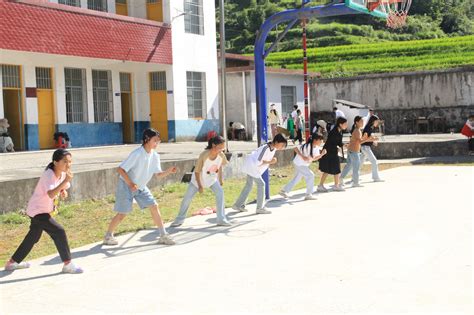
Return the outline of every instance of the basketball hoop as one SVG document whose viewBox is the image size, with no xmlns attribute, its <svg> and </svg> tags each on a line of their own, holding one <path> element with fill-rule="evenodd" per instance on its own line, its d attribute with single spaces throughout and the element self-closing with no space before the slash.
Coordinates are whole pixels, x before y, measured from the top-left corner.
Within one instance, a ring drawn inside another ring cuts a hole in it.
<svg viewBox="0 0 474 315">
<path fill-rule="evenodd" d="M 387 27 L 394 29 L 399 28 L 405 25 L 408 14 L 412 1 L 413 0 L 366 0 L 366 5 L 368 10 L 371 11 L 378 10 L 387 14 Z"/>
</svg>

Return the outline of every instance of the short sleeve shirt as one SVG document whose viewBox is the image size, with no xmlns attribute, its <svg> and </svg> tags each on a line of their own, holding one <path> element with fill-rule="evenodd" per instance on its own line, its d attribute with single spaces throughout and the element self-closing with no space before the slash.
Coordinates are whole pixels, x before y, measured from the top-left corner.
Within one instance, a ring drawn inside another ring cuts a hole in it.
<svg viewBox="0 0 474 315">
<path fill-rule="evenodd" d="M 320 153 L 320 148 L 315 146 L 316 147 L 313 147 L 312 157 L 310 153 L 311 149 L 310 145 L 301 145 L 299 149 L 303 156 L 314 158 L 318 156 Z M 311 161 L 304 161 L 298 154 L 293 158 L 293 163 L 297 166 L 309 166 L 311 163 Z"/>
<path fill-rule="evenodd" d="M 209 149 L 200 154 L 194 171 L 192 175 L 191 181 L 197 188 L 198 186 L 195 173 L 196 172 L 200 173 L 201 177 L 201 183 L 204 188 L 207 188 L 211 186 L 216 182 L 218 178 L 218 174 L 220 170 L 220 167 L 226 165 L 228 162 L 225 154 L 221 152 L 213 161 L 209 157 Z"/>
<path fill-rule="evenodd" d="M 54 199 L 51 199 L 48 194 L 48 191 L 55 189 L 57 187 L 64 181 L 66 175 L 63 171 L 59 179 L 55 174 L 53 170 L 49 169 L 44 172 L 40 178 L 38 183 L 35 188 L 33 194 L 28 203 L 26 212 L 28 216 L 33 217 L 39 214 L 46 213 L 51 213 L 54 209 Z M 68 183 L 65 189 L 69 188 L 71 184 Z"/>
<path fill-rule="evenodd" d="M 270 165 L 262 162 L 272 160 L 276 152 L 276 149 L 271 149 L 269 144 L 264 144 L 266 145 L 261 146 L 248 155 L 245 159 L 244 164 L 242 170 L 244 173 L 256 178 L 260 177 L 268 168 Z"/>
<path fill-rule="evenodd" d="M 143 146 L 140 147 L 131 152 L 127 159 L 122 162 L 119 166 L 127 172 L 127 174 L 131 181 L 137 185 L 139 189 L 145 188 L 148 183 L 155 173 L 162 173 L 160 158 L 159 154 L 153 150 L 149 153 L 145 150 Z"/>
</svg>

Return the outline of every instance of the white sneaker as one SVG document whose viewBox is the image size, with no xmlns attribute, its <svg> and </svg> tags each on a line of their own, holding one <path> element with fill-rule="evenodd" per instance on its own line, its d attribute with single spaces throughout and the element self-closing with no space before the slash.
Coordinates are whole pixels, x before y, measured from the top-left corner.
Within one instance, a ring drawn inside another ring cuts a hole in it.
<svg viewBox="0 0 474 315">
<path fill-rule="evenodd" d="M 289 196 L 286 192 L 282 190 L 282 191 L 279 192 L 279 196 L 280 195 L 286 199 L 290 198 L 289 197 Z"/>
<path fill-rule="evenodd" d="M 352 186 L 350 187 L 354 188 L 361 187 L 365 187 L 363 185 L 359 184 L 352 184 Z"/>
<path fill-rule="evenodd" d="M 63 266 L 62 271 L 63 273 L 76 274 L 83 273 L 82 267 L 81 269 L 80 267 L 73 265 L 75 264 L 71 262 L 68 264 Z"/>
<path fill-rule="evenodd" d="M 318 186 L 317 188 L 317 192 L 321 192 L 324 193 L 329 191 L 323 186 Z"/>
<path fill-rule="evenodd" d="M 316 200 L 318 199 L 311 194 L 307 194 L 307 196 L 306 194 L 304 200 Z"/>
<path fill-rule="evenodd" d="M 384 182 L 384 180 L 379 178 L 372 180 L 375 182 Z"/>
<path fill-rule="evenodd" d="M 158 241 L 158 244 L 165 245 L 174 245 L 176 244 L 174 240 L 172 240 L 170 236 L 167 234 L 165 234 L 160 237 Z"/>
<path fill-rule="evenodd" d="M 257 209 L 256 212 L 256 214 L 271 214 L 272 212 L 266 208 L 260 208 L 262 209 Z"/>
<path fill-rule="evenodd" d="M 109 245 L 111 246 L 118 245 L 118 242 L 116 238 L 112 235 L 110 236 L 106 236 L 103 241 L 103 245 Z"/>
<path fill-rule="evenodd" d="M 12 263 L 9 261 L 8 260 L 4 267 L 5 271 L 12 271 L 20 269 L 25 269 L 30 267 L 30 264 L 26 262 L 17 263 L 15 262 Z"/>
<path fill-rule="evenodd" d="M 246 206 L 238 206 L 234 204 L 232 207 L 232 209 L 240 212 L 245 212 L 249 211 L 244 207 Z"/>
<path fill-rule="evenodd" d="M 231 226 L 233 225 L 230 221 L 226 220 L 222 220 L 224 221 L 219 221 L 215 224 L 218 226 Z"/>
<path fill-rule="evenodd" d="M 345 189 L 344 188 L 339 186 L 336 186 L 331 190 L 339 192 L 345 191 Z"/>
</svg>

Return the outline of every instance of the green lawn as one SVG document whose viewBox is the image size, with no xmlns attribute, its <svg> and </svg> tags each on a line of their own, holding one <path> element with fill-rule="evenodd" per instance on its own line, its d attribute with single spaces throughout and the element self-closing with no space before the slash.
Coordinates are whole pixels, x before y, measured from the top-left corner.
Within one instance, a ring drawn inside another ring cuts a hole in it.
<svg viewBox="0 0 474 315">
<path fill-rule="evenodd" d="M 56 218 L 66 229 L 71 248 L 75 248 L 101 240 L 113 215 L 114 195 L 102 199 L 90 200 L 62 205 L 59 213 Z M 29 223 L 28 217 L 18 212 L 0 215 L 0 264 L 3 265 L 16 249 L 28 231 Z M 187 187 L 183 182 L 155 188 L 153 192 L 159 203 L 162 215 L 167 222 L 173 220 L 178 211 L 179 205 Z M 152 227 L 152 221 L 148 210 L 141 212 L 135 204 L 136 209 L 124 220 L 115 234 L 122 234 Z M 291 178 L 293 174 L 293 166 L 279 168 L 271 171 L 270 186 L 272 195 L 276 195 Z M 244 179 L 228 179 L 224 184 L 226 207 L 230 207 L 237 198 L 245 183 Z M 48 235 L 44 233 L 40 241 L 34 247 L 27 260 L 55 253 L 56 251 L 54 244 Z M 208 206 L 214 207 L 214 196 L 211 190 L 207 190 L 201 195 L 196 195 L 187 214 L 190 214 L 196 210 Z M 381 164 L 379 169 L 385 169 L 397 166 L 397 164 Z M 250 201 L 255 199 L 256 195 L 255 187 L 249 197 Z M 294 189 L 299 189 L 306 186 L 302 180 Z M 370 167 L 366 165 L 362 171 L 368 173 Z M 317 164 L 312 165 L 316 175 Z M 317 175 L 316 183 L 320 180 Z"/>
</svg>

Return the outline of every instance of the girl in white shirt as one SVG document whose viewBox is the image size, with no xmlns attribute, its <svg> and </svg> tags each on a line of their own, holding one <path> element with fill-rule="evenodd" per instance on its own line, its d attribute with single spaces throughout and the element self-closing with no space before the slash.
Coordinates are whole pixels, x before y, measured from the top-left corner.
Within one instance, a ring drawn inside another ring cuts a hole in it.
<svg viewBox="0 0 474 315">
<path fill-rule="evenodd" d="M 264 207 L 265 195 L 265 183 L 261 175 L 268 169 L 270 165 L 277 163 L 277 160 L 274 156 L 277 150 L 283 150 L 287 145 L 287 141 L 283 135 L 277 133 L 272 142 L 266 144 L 260 147 L 249 155 L 245 159 L 242 171 L 247 174 L 247 179 L 246 184 L 237 200 L 232 207 L 235 210 L 242 212 L 247 211 L 245 204 L 254 182 L 257 184 L 257 207 L 256 214 L 269 214 L 272 212 Z"/>
<path fill-rule="evenodd" d="M 285 198 L 289 198 L 288 194 L 295 185 L 304 177 L 306 182 L 307 191 L 306 192 L 305 200 L 312 200 L 317 199 L 313 196 L 314 188 L 314 173 L 309 167 L 312 162 L 318 160 L 327 153 L 325 149 L 320 153 L 319 147 L 322 143 L 323 137 L 317 134 L 313 134 L 308 141 L 308 142 L 294 149 L 296 154 L 293 160 L 296 172 L 294 178 L 280 191 L 280 195 Z"/>
<path fill-rule="evenodd" d="M 216 194 L 216 203 L 217 225 L 222 226 L 229 226 L 232 224 L 225 215 L 224 198 L 224 193 L 222 188 L 223 182 L 223 168 L 228 162 L 226 157 L 223 152 L 225 144 L 225 140 L 219 135 L 208 140 L 208 145 L 200 155 L 193 173 L 192 178 L 181 204 L 179 214 L 171 225 L 173 228 L 183 224 L 190 204 L 194 196 L 198 192 L 202 194 L 205 188 L 210 188 Z"/>
</svg>

